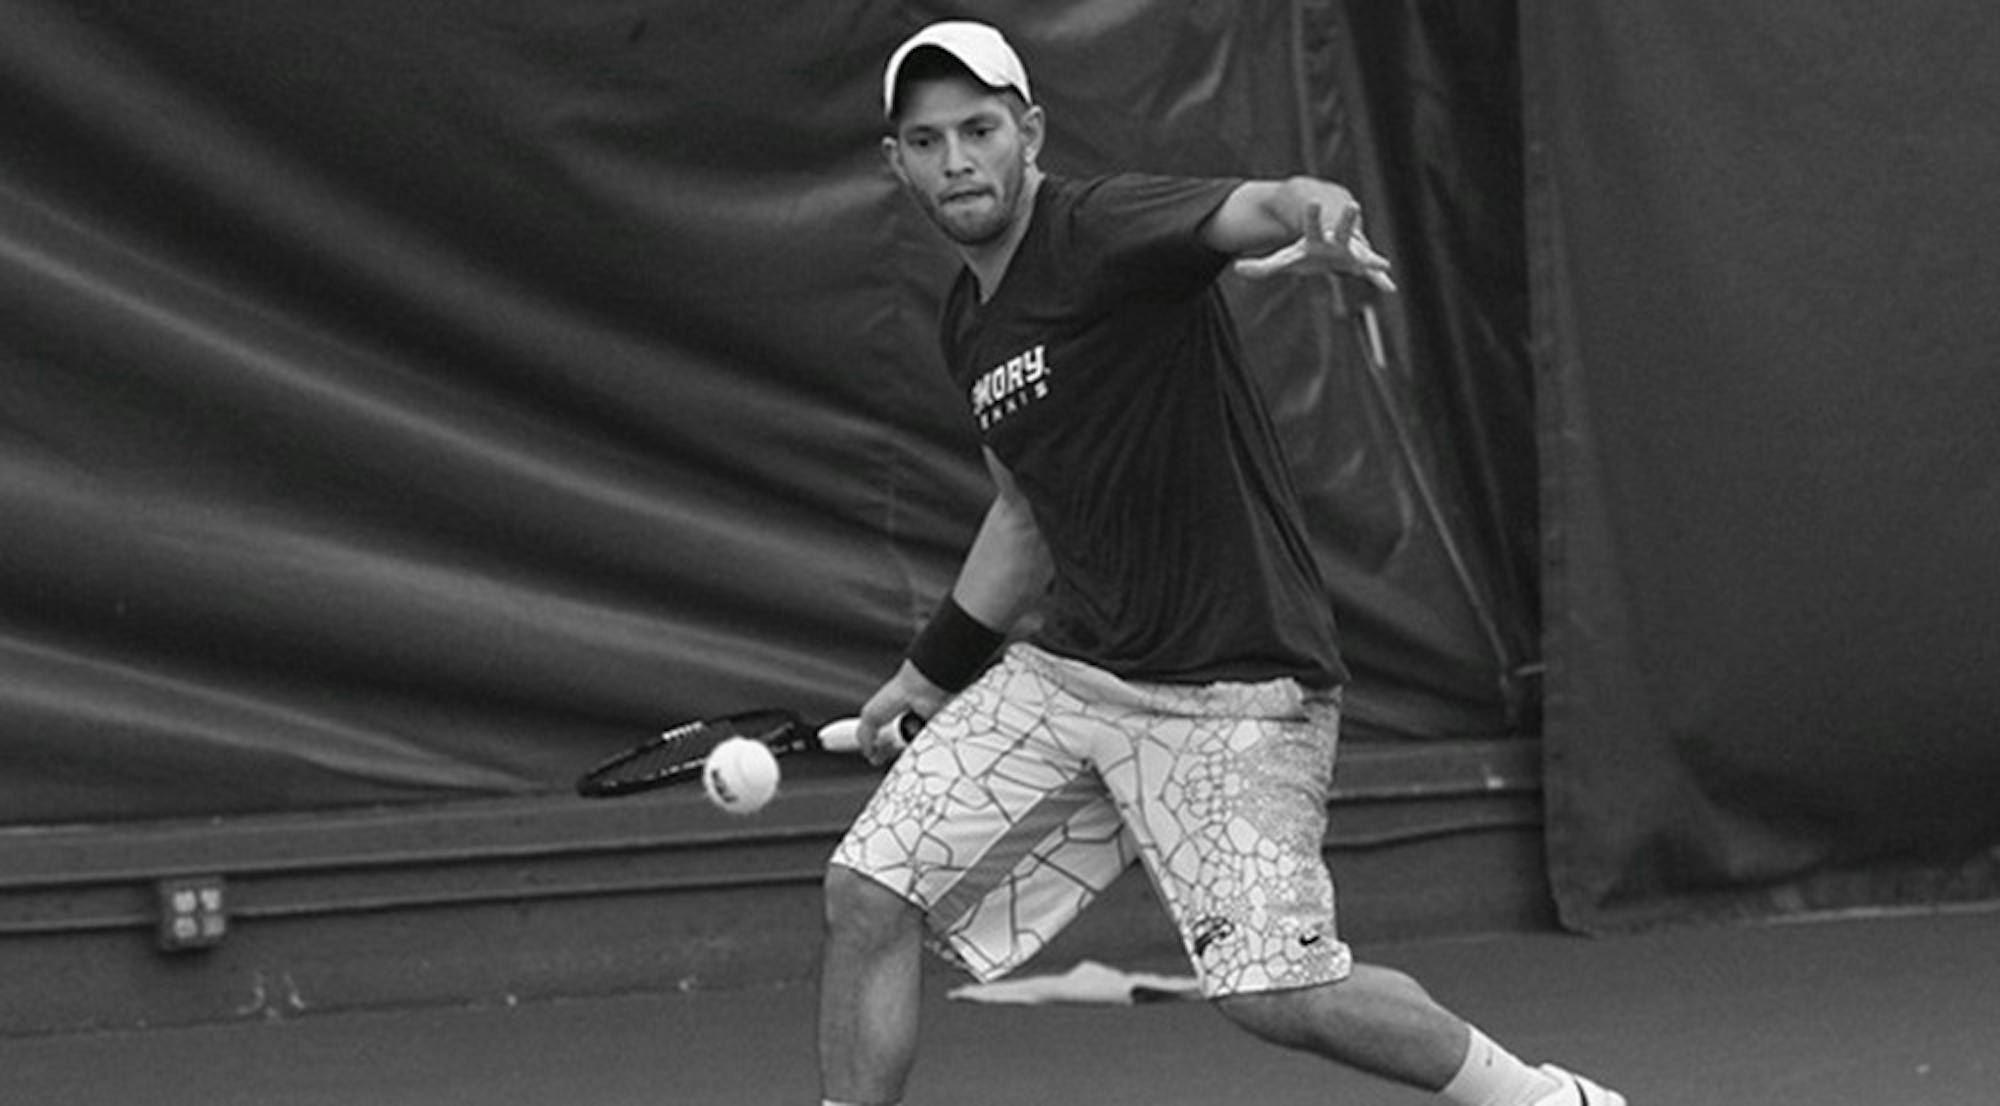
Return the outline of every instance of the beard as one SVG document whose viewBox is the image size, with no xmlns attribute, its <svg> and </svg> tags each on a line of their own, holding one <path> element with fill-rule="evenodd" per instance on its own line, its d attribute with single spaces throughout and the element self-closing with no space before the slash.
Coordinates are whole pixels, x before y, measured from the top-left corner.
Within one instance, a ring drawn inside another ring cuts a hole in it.
<svg viewBox="0 0 2000 1106">
<path fill-rule="evenodd" d="M 963 193 L 949 193 L 924 197 L 923 207 L 931 220 L 945 236 L 960 246 L 979 247 L 993 243 L 1005 236 L 1017 215 L 1024 189 L 1025 168 L 1019 164 L 1011 167 L 998 182 Z"/>
</svg>

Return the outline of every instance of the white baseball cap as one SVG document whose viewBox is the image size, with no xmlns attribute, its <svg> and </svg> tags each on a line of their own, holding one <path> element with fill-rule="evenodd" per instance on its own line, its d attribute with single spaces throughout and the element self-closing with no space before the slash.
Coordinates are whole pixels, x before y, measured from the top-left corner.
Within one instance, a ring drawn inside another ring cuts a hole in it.
<svg viewBox="0 0 2000 1106">
<path fill-rule="evenodd" d="M 998 30 L 986 24 L 968 21 L 942 21 L 927 26 L 903 42 L 891 56 L 885 72 L 883 94 L 885 116 L 894 117 L 897 83 L 901 68 L 910 55 L 922 48 L 939 49 L 952 56 L 984 84 L 995 89 L 1011 88 L 1032 104 L 1033 100 L 1023 63 Z"/>
</svg>

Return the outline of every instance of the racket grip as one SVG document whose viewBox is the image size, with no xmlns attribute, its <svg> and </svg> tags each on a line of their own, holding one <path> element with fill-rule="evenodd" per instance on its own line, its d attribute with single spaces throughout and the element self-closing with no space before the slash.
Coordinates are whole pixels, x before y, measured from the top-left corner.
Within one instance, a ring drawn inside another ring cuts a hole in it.
<svg viewBox="0 0 2000 1106">
<path fill-rule="evenodd" d="M 817 734 L 821 748 L 828 752 L 845 753 L 859 753 L 858 734 L 859 718 L 847 717 L 823 725 Z M 926 720 L 912 712 L 906 711 L 896 716 L 891 725 L 901 745 L 906 747 L 922 729 Z"/>
</svg>

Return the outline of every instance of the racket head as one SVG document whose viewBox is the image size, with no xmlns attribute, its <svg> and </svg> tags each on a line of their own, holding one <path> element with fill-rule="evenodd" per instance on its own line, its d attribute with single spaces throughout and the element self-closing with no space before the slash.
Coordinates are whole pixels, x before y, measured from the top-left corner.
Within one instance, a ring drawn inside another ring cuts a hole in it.
<svg viewBox="0 0 2000 1106">
<path fill-rule="evenodd" d="M 760 741 L 780 755 L 806 748 L 814 740 L 797 713 L 780 709 L 761 709 L 700 718 L 678 725 L 647 741 L 609 757 L 580 776 L 575 785 L 578 795 L 593 798 L 627 795 L 698 779 L 705 758 L 719 743 L 738 736 Z"/>
</svg>

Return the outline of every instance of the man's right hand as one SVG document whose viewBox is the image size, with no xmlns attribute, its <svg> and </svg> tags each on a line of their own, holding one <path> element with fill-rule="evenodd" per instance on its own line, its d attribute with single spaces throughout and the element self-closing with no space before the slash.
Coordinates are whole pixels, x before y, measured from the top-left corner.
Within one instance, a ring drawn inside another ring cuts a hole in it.
<svg viewBox="0 0 2000 1106">
<path fill-rule="evenodd" d="M 906 660 L 894 675 L 873 694 L 860 712 L 856 735 L 859 750 L 870 763 L 879 766 L 894 760 L 902 751 L 906 739 L 895 724 L 905 713 L 924 719 L 935 716 L 950 696 L 931 682 Z"/>
</svg>

